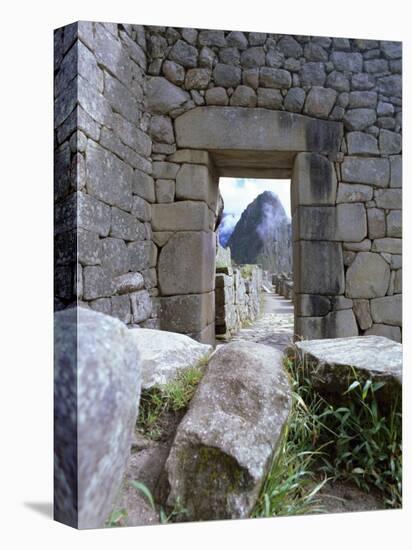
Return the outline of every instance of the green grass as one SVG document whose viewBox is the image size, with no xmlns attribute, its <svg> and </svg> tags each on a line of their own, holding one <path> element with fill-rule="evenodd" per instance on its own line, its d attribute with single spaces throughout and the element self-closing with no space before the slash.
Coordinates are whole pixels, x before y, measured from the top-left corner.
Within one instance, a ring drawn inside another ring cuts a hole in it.
<svg viewBox="0 0 412 550">
<path fill-rule="evenodd" d="M 348 387 L 339 404 L 331 403 L 317 393 L 311 384 L 308 364 L 286 358 L 285 366 L 290 378 L 292 389 L 292 407 L 287 427 L 253 513 L 253 517 L 263 517 L 321 512 L 317 493 L 327 480 L 338 480 L 355 483 L 363 491 L 379 490 L 388 509 L 400 507 L 402 491 L 402 424 L 401 403 L 395 400 L 388 410 L 383 410 L 376 397 L 385 385 L 381 382 L 360 381 L 353 371 Z M 319 471 L 324 476 L 319 483 Z"/>
<path fill-rule="evenodd" d="M 182 411 L 187 407 L 194 394 L 198 384 L 204 373 L 204 367 L 206 360 L 200 361 L 196 366 L 182 370 L 174 380 L 161 387 L 156 387 L 142 391 L 139 408 L 139 414 L 137 424 L 138 429 L 145 435 L 150 438 L 156 440 L 162 437 L 163 433 L 162 419 L 166 413 Z"/>
</svg>

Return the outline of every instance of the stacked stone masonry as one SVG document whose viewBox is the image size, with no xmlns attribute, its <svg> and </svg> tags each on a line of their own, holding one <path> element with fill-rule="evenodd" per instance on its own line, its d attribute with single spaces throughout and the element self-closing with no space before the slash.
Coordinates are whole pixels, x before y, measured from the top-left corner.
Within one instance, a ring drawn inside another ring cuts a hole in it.
<svg viewBox="0 0 412 550">
<path fill-rule="evenodd" d="M 75 303 L 114 315 L 129 324 L 183 332 L 203 341 L 210 341 L 215 334 L 215 231 L 220 205 L 218 185 L 220 176 L 291 177 L 292 183 L 295 319 L 296 334 L 308 338 L 379 334 L 401 341 L 402 244 L 402 167 L 401 152 L 402 106 L 402 51 L 400 42 L 101 23 L 80 22 L 55 31 L 55 198 L 56 308 L 61 309 Z"/>
</svg>

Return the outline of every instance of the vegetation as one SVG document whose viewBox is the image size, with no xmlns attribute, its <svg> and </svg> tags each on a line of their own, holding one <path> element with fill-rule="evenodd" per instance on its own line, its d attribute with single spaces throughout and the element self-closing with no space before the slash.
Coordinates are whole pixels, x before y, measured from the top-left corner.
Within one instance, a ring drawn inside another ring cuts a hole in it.
<svg viewBox="0 0 412 550">
<path fill-rule="evenodd" d="M 140 398 L 139 415 L 137 425 L 138 429 L 145 435 L 150 438 L 156 440 L 160 439 L 164 434 L 165 428 L 164 423 L 165 417 L 169 414 L 184 411 L 195 393 L 196 388 L 203 375 L 205 360 L 190 368 L 182 370 L 176 378 L 167 384 L 161 387 L 156 387 L 143 391 Z"/>
<path fill-rule="evenodd" d="M 382 408 L 377 397 L 384 386 L 384 382 L 362 381 L 353 373 L 347 389 L 340 404 L 331 403 L 314 390 L 308 374 L 308 364 L 287 359 L 285 365 L 289 374 L 293 392 L 293 402 L 289 422 L 281 444 L 276 454 L 253 515 L 257 517 L 280 515 L 291 515 L 321 512 L 317 493 L 327 480 L 341 480 L 355 483 L 361 489 L 368 492 L 375 487 L 382 494 L 386 507 L 401 507 L 402 461 L 401 403 L 395 400 L 387 411 Z M 319 471 L 323 473 L 323 479 L 319 482 Z"/>
</svg>

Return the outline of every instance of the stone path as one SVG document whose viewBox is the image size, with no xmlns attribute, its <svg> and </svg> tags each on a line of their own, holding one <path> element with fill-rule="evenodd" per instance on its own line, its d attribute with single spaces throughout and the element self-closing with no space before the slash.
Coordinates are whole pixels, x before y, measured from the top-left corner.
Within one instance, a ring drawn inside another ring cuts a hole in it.
<svg viewBox="0 0 412 550">
<path fill-rule="evenodd" d="M 277 294 L 262 293 L 263 303 L 262 312 L 258 319 L 251 325 L 240 330 L 237 334 L 232 337 L 230 341 L 235 341 L 246 340 L 265 344 L 276 348 L 281 351 L 293 340 L 294 317 L 293 314 L 293 303 L 289 300 Z"/>
</svg>

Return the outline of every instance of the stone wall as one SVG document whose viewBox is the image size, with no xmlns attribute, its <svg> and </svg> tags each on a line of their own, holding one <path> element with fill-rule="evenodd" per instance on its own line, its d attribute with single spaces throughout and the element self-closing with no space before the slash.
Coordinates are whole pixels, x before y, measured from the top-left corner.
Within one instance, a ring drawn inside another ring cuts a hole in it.
<svg viewBox="0 0 412 550">
<path fill-rule="evenodd" d="M 75 25 L 56 32 L 56 94 L 57 176 L 56 239 L 58 307 L 62 307 L 75 300 L 73 285 L 79 300 L 130 322 L 153 325 L 158 311 L 160 328 L 184 332 L 206 342 L 214 335 L 214 271 L 215 229 L 218 212 L 218 180 L 220 176 L 291 177 L 294 247 L 295 330 L 300 337 L 312 338 L 378 333 L 401 340 L 401 103 L 401 43 L 385 41 L 108 24 L 81 23 L 76 51 L 79 58 L 79 77 L 71 78 L 69 53 L 75 40 Z M 79 223 L 79 281 L 76 285 L 75 261 L 64 252 L 75 237 L 67 217 L 77 207 Z M 138 283 L 138 274 L 142 275 L 145 287 Z"/>
</svg>

